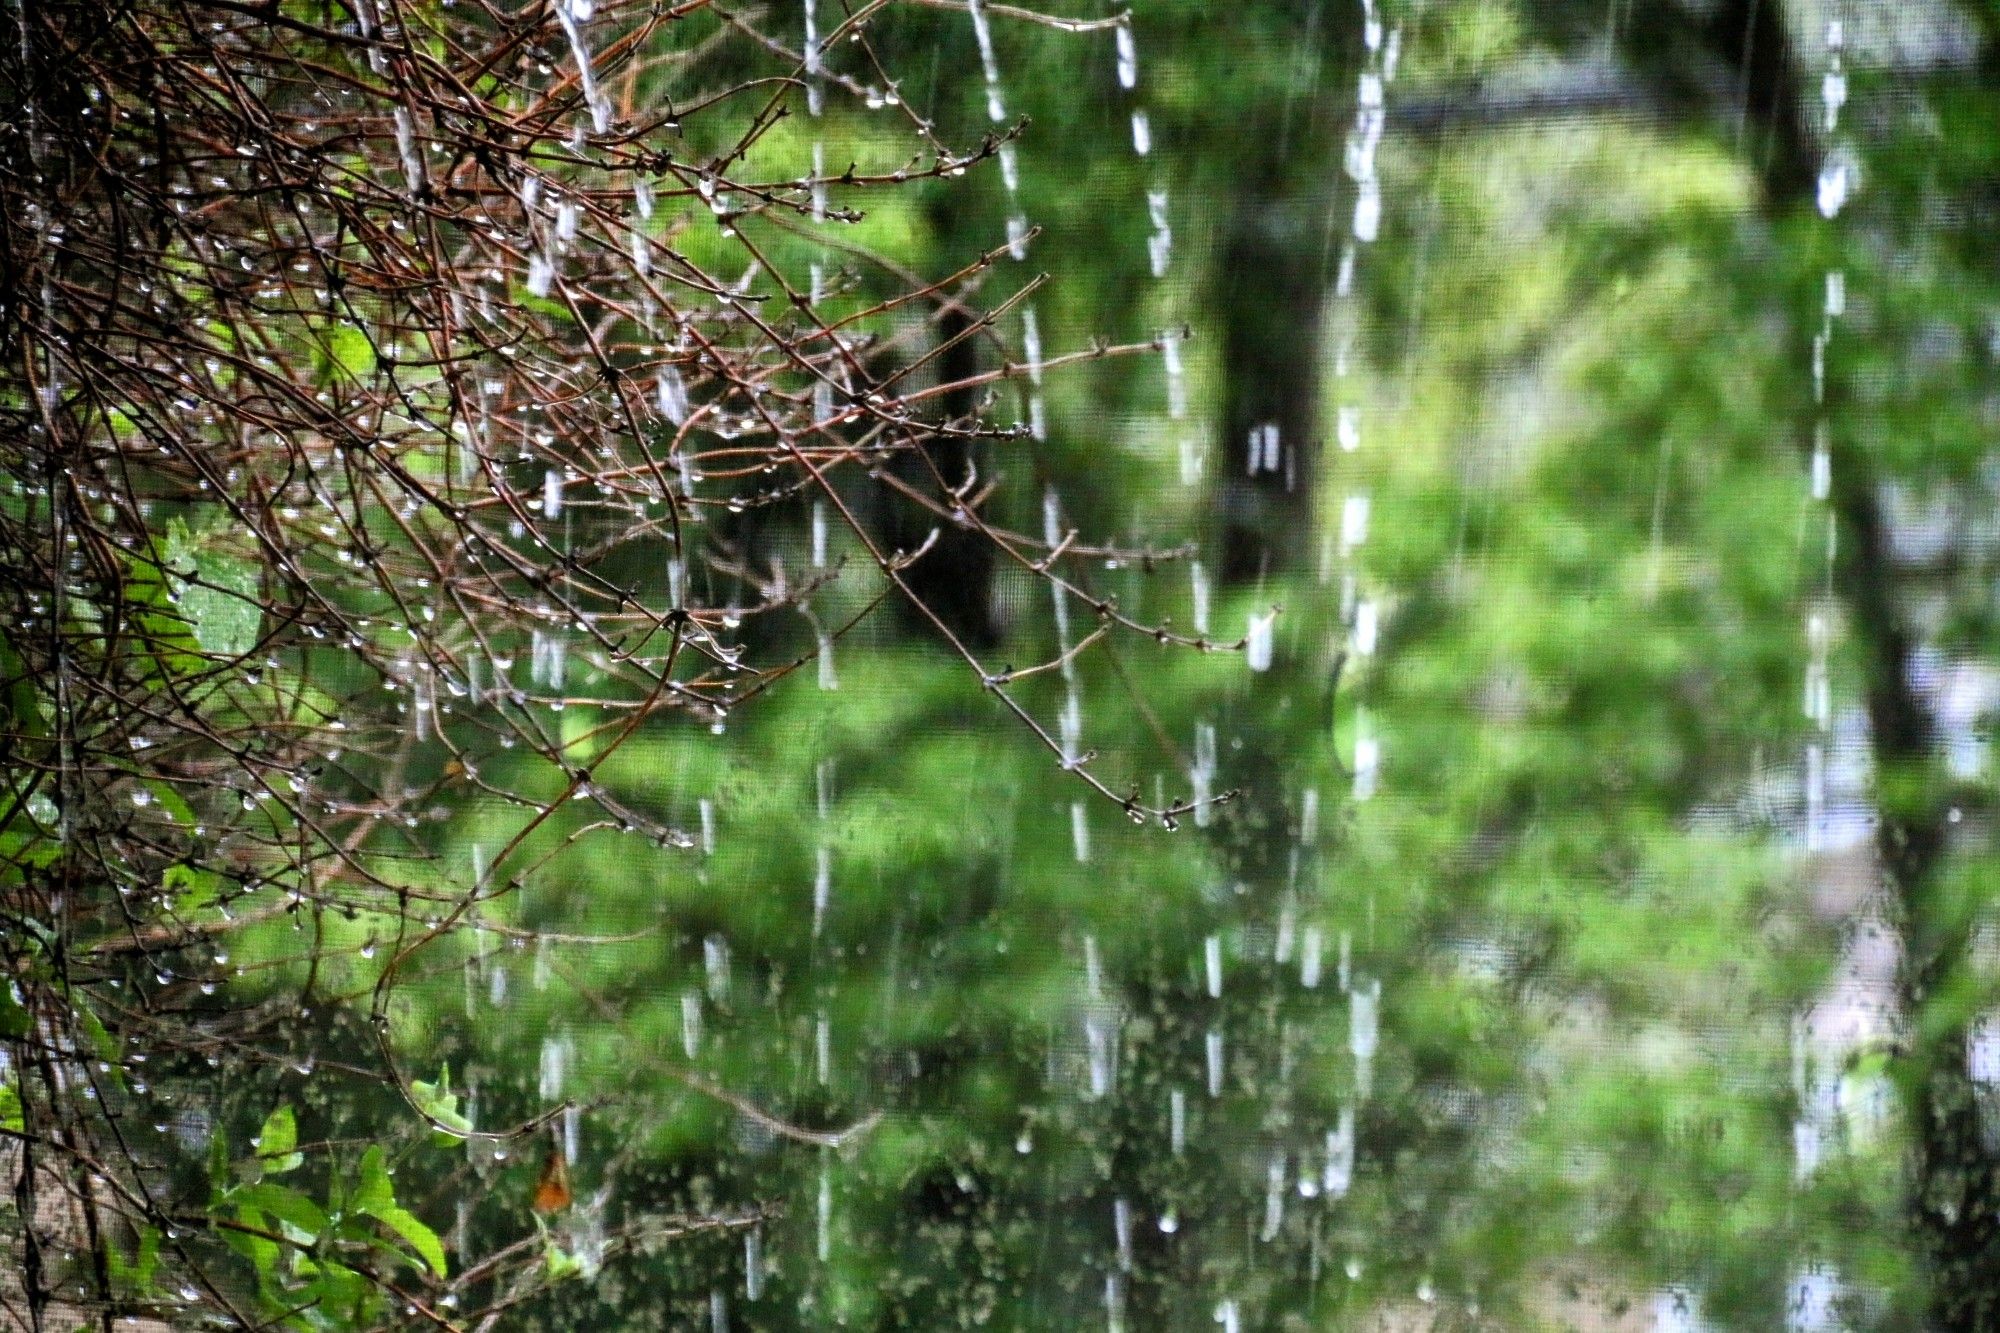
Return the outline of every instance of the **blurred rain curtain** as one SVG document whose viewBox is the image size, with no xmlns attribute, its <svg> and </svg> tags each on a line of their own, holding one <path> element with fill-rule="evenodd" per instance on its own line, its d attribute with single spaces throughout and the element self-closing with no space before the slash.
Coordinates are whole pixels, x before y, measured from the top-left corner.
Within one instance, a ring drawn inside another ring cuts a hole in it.
<svg viewBox="0 0 2000 1333">
<path fill-rule="evenodd" d="M 1952 0 L 877 0 L 16 4 L 7 14 L 0 302 L 5 813 L 0 829 L 0 1229 L 0 1327 L 278 1325 L 297 1328 L 2000 1329 L 2000 924 L 1992 722 L 2000 703 L 2000 7 Z"/>
</svg>

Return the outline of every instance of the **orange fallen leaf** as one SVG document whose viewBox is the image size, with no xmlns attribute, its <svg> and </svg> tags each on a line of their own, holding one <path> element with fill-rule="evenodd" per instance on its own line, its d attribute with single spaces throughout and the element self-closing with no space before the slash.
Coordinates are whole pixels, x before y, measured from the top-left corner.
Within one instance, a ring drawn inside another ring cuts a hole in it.
<svg viewBox="0 0 2000 1333">
<path fill-rule="evenodd" d="M 552 1146 L 546 1156 L 531 1201 L 531 1206 L 536 1212 L 545 1214 L 558 1212 L 568 1207 L 574 1201 L 564 1155 L 560 1146 Z"/>
</svg>

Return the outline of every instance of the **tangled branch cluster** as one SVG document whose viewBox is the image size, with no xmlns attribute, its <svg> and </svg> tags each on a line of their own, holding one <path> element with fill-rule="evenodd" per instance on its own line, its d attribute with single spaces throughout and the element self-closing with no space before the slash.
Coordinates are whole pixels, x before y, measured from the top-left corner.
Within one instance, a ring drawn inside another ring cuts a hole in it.
<svg viewBox="0 0 2000 1333">
<path fill-rule="evenodd" d="M 559 808 L 670 843 L 686 836 L 593 784 L 589 764 L 659 715 L 720 719 L 817 654 L 883 599 L 908 599 L 1008 706 L 1058 748 L 966 643 L 915 592 L 907 573 L 929 549 L 895 550 L 868 517 L 890 503 L 989 541 L 999 558 L 1084 598 L 1104 623 L 1167 639 L 1067 580 L 1062 562 L 1093 550 L 1003 531 L 982 514 L 991 487 L 938 466 L 933 448 L 1022 438 L 990 410 L 1021 373 L 974 302 L 994 254 L 934 282 L 907 279 L 837 237 L 873 193 L 964 174 L 1007 136 L 956 152 L 892 92 L 860 5 L 808 49 L 709 3 L 566 0 L 508 9 L 484 0 L 19 0 L 0 57 L 0 442 L 7 484 L 0 498 L 0 743 L 6 751 L 0 853 L 7 1136 L 20 1211 L 24 1309 L 118 1305 L 112 1233 L 152 1227 L 178 1255 L 188 1301 L 253 1322 L 193 1251 L 188 1218 L 119 1124 L 152 1052 L 192 1053 L 217 1066 L 254 1057 L 261 1018 L 205 1003 L 234 934 L 256 920 L 370 911 L 398 923 L 372 999 L 378 1020 L 409 961 L 515 884 L 522 841 Z M 757 170 L 758 146 L 801 103 L 830 93 L 893 109 L 923 148 L 901 165 L 776 176 Z M 796 576 L 730 537 L 735 515 L 812 501 L 836 522 L 872 587 L 834 622 L 813 610 L 842 561 Z M 524 811 L 523 830 L 467 883 L 424 872 L 421 828 L 450 800 L 479 792 Z M 805 615 L 815 649 L 752 662 L 737 631 L 785 615 Z M 488 775 L 499 752 L 540 756 L 556 780 L 528 790 Z M 939 382 L 939 357 L 968 338 L 999 349 L 975 375 Z M 775 250 L 804 238 L 851 267 L 790 272 Z M 358 1259 L 349 1266 L 414 1309 L 431 1307 Z M 1071 771 L 1137 815 L 1172 816 L 1118 796 L 1076 762 Z M 408 1093 L 383 1038 L 383 1077 Z"/>
</svg>

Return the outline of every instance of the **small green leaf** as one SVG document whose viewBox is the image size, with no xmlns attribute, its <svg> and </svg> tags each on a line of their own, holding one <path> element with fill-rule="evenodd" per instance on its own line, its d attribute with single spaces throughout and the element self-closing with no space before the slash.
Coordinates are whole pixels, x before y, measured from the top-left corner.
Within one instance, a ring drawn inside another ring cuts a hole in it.
<svg viewBox="0 0 2000 1333">
<path fill-rule="evenodd" d="M 545 1264 L 548 1277 L 552 1280 L 561 1280 L 568 1277 L 581 1275 L 584 1271 L 584 1265 L 580 1258 L 564 1250 L 551 1241 L 547 1245 L 545 1252 Z"/>
<path fill-rule="evenodd" d="M 0 986 L 0 1038 L 19 1039 L 26 1037 L 32 1029 L 32 1017 L 14 992 L 14 985 L 10 982 Z"/>
<path fill-rule="evenodd" d="M 220 1204 L 230 1183 L 230 1160 L 226 1134 L 219 1124 L 212 1133 L 209 1155 L 209 1172 L 212 1206 Z"/>
<path fill-rule="evenodd" d="M 242 1204 L 257 1208 L 279 1220 L 294 1234 L 290 1237 L 306 1245 L 313 1244 L 325 1233 L 328 1223 L 325 1213 L 306 1195 L 286 1185 L 267 1181 L 239 1187 L 232 1196 Z"/>
<path fill-rule="evenodd" d="M 158 1228 L 149 1224 L 141 1224 L 138 1231 L 138 1244 L 136 1256 L 128 1272 L 129 1280 L 140 1292 L 147 1292 L 152 1289 L 158 1264 L 161 1241 L 161 1233 Z"/>
<path fill-rule="evenodd" d="M 48 735 L 48 719 L 35 684 L 35 678 L 4 636 L 0 634 L 0 719 L 7 723 L 7 730 L 26 736 L 41 737 Z"/>
<path fill-rule="evenodd" d="M 313 361 L 316 381 L 324 387 L 339 380 L 360 381 L 372 373 L 377 361 L 374 346 L 366 333 L 357 327 L 342 324 L 323 329 L 316 332 Z"/>
<path fill-rule="evenodd" d="M 152 781 L 147 784 L 147 789 L 163 812 L 183 827 L 190 827 L 198 823 L 191 808 L 173 784 L 163 781 Z M 210 874 L 208 878 L 220 880 L 210 872 L 202 872 Z"/>
<path fill-rule="evenodd" d="M 516 288 L 512 294 L 513 301 L 526 308 L 547 317 L 565 322 L 573 322 L 574 318 L 569 307 L 562 302 L 546 297 L 537 297 L 523 288 Z"/>
<path fill-rule="evenodd" d="M 153 1285 L 159 1259 L 162 1232 L 154 1226 L 146 1225 L 141 1228 L 139 1247 L 133 1275 L 136 1283 L 143 1289 L 150 1290 Z"/>
<path fill-rule="evenodd" d="M 252 564 L 215 549 L 213 542 L 197 539 L 179 519 L 170 523 L 163 555 L 172 572 L 173 602 L 192 630 L 195 640 L 207 653 L 239 657 L 251 651 L 259 640 L 262 612 L 258 596 L 258 572 Z"/>
<path fill-rule="evenodd" d="M 410 1245 L 439 1278 L 447 1276 L 447 1260 L 441 1241 L 434 1231 L 407 1209 L 394 1205 L 371 1209 L 371 1214 Z"/>
<path fill-rule="evenodd" d="M 376 1219 L 408 1244 L 439 1277 L 446 1276 L 446 1259 L 441 1242 L 433 1230 L 395 1200 L 392 1182 L 381 1146 L 371 1146 L 364 1154 L 360 1167 L 357 1187 L 349 1203 L 353 1211 Z"/>
<path fill-rule="evenodd" d="M 221 1228 L 223 1239 L 234 1249 L 250 1261 L 261 1279 L 268 1283 L 274 1278 L 281 1248 L 276 1241 L 230 1228 Z M 236 1220 L 243 1226 L 265 1232 L 271 1229 L 263 1213 L 255 1207 L 239 1204 L 236 1210 Z"/>
<path fill-rule="evenodd" d="M 441 1068 L 440 1079 L 435 1084 L 413 1079 L 410 1084 L 413 1103 L 434 1125 L 433 1142 L 441 1146 L 450 1146 L 462 1140 L 472 1132 L 472 1122 L 461 1111 L 458 1095 L 450 1090 L 449 1067 Z"/>
<path fill-rule="evenodd" d="M 18 1133 L 26 1132 L 23 1107 L 18 1092 L 11 1084 L 0 1083 L 0 1128 Z"/>
<path fill-rule="evenodd" d="M 175 909 L 178 914 L 187 916 L 212 905 L 217 901 L 223 886 L 223 880 L 217 873 L 185 865 L 175 865 L 167 868 L 162 877 L 162 890 L 174 896 Z M 151 784 L 157 788 L 165 784 Z"/>
<path fill-rule="evenodd" d="M 157 547 L 171 543 L 148 543 L 129 557 L 124 597 L 149 646 L 141 654 L 147 661 L 147 675 L 160 680 L 170 679 L 200 667 L 193 651 L 198 645 L 169 588 L 168 555 Z"/>
<path fill-rule="evenodd" d="M 328 1329 L 364 1326 L 368 1321 L 361 1317 L 373 1294 L 371 1281 L 345 1265 L 326 1258 L 316 1262 L 301 1256 L 297 1262 L 298 1274 L 314 1279 L 301 1295 L 301 1301 L 314 1301 L 313 1308 L 329 1317 L 308 1323 L 306 1327 Z"/>
<path fill-rule="evenodd" d="M 378 1145 L 369 1147 L 364 1153 L 359 1169 L 356 1187 L 349 1200 L 349 1206 L 355 1211 L 372 1215 L 377 1207 L 395 1206 L 392 1182 L 387 1168 L 383 1149 Z"/>
<path fill-rule="evenodd" d="M 289 1104 L 281 1105 L 269 1114 L 254 1144 L 256 1155 L 265 1172 L 271 1174 L 282 1174 L 296 1168 L 303 1163 L 303 1155 L 296 1151 L 297 1136 L 295 1115 Z"/>
<path fill-rule="evenodd" d="M 72 1017 L 89 1039 L 98 1059 L 107 1067 L 109 1079 L 122 1089 L 126 1083 L 120 1046 L 93 1010 L 70 994 Z"/>
</svg>

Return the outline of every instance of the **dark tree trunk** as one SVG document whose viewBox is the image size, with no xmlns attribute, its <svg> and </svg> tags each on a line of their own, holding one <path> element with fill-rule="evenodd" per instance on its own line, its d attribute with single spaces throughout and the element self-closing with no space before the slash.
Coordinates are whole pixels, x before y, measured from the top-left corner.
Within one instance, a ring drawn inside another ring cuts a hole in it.
<svg viewBox="0 0 2000 1333">
<path fill-rule="evenodd" d="M 1811 198 L 1820 158 L 1810 118 L 1817 99 L 1808 100 L 1787 18 L 1787 0 L 1730 0 L 1707 6 L 1682 0 L 1654 0 L 1633 7 L 1620 36 L 1621 57 L 1637 75 L 1653 86 L 1667 106 L 1718 117 L 1739 136 L 1743 153 L 1759 170 L 1768 198 L 1779 207 Z"/>
<path fill-rule="evenodd" d="M 1937 758 L 1935 721 L 1912 681 L 1918 638 L 1908 626 L 1872 449 L 1841 437 L 1842 414 L 1835 385 L 1827 409 L 1834 432 L 1834 503 L 1841 536 L 1838 577 L 1868 668 L 1867 700 L 1877 789 L 1878 859 L 1904 934 L 1905 956 L 1899 999 L 1913 1031 L 1923 1034 L 1908 1055 L 1906 1087 L 1916 1134 L 1909 1212 L 1927 1274 L 1926 1327 L 1953 1333 L 2000 1330 L 2000 1167 L 1983 1127 L 1978 1092 L 1970 1077 L 1964 1023 L 1937 1030 L 1921 1019 L 1930 997 L 1964 964 L 1967 922 L 1948 898 L 1937 871 L 1948 845 L 1949 784 Z M 1782 0 L 1730 0 L 1703 21 L 1716 54 L 1738 51 L 1746 145 L 1761 171 L 1768 206 L 1775 212 L 1811 208 L 1820 155 L 1807 115 L 1806 85 L 1788 37 Z M 1638 41 L 1663 41 L 1663 33 L 1634 33 Z"/>
<path fill-rule="evenodd" d="M 918 550 L 933 527 L 939 532 L 929 551 L 904 573 L 904 584 L 969 648 L 991 648 L 1001 637 L 994 606 L 995 557 L 992 543 L 972 527 L 953 523 L 913 503 L 892 504 L 885 529 L 890 546 L 907 551 Z M 950 506 L 951 497 L 940 492 L 931 465 L 950 487 L 962 487 L 972 475 L 977 449 L 961 441 L 939 441 L 926 446 L 930 464 L 915 455 L 898 455 L 891 466 L 896 475 L 913 489 Z M 959 339 L 934 362 L 941 383 L 966 381 L 979 371 L 977 338 L 962 336 L 969 325 L 964 309 L 955 306 L 942 314 L 937 331 L 940 340 Z M 975 392 L 961 391 L 945 396 L 943 409 L 949 418 L 970 422 L 976 411 Z M 912 606 L 904 605 L 904 618 L 913 630 L 930 630 L 929 622 Z"/>
<path fill-rule="evenodd" d="M 1321 239 L 1307 224 L 1301 205 L 1253 186 L 1230 219 L 1218 296 L 1223 315 L 1227 389 L 1215 487 L 1221 522 L 1221 578 L 1237 584 L 1302 565 L 1309 556 L 1314 525 L 1315 485 L 1319 456 L 1320 341 L 1325 290 Z"/>
<path fill-rule="evenodd" d="M 1836 455 L 1836 497 L 1844 550 L 1841 579 L 1856 627 L 1864 637 L 1869 669 L 1868 705 L 1877 782 L 1878 857 L 1901 918 L 1905 949 L 1900 1002 L 1921 1040 L 1909 1054 L 1908 1088 L 1916 1133 L 1911 1219 L 1928 1269 L 1928 1327 L 1940 1330 L 2000 1330 L 2000 1181 L 1967 1064 L 1967 1029 L 1960 1023 L 1935 1032 L 1919 1018 L 1930 997 L 1964 962 L 1966 922 L 1943 897 L 1936 870 L 1946 850 L 1948 789 L 1936 759 L 1934 722 L 1910 683 L 1916 641 L 1904 624 L 1895 586 L 1895 566 L 1876 484 L 1857 448 Z"/>
</svg>

